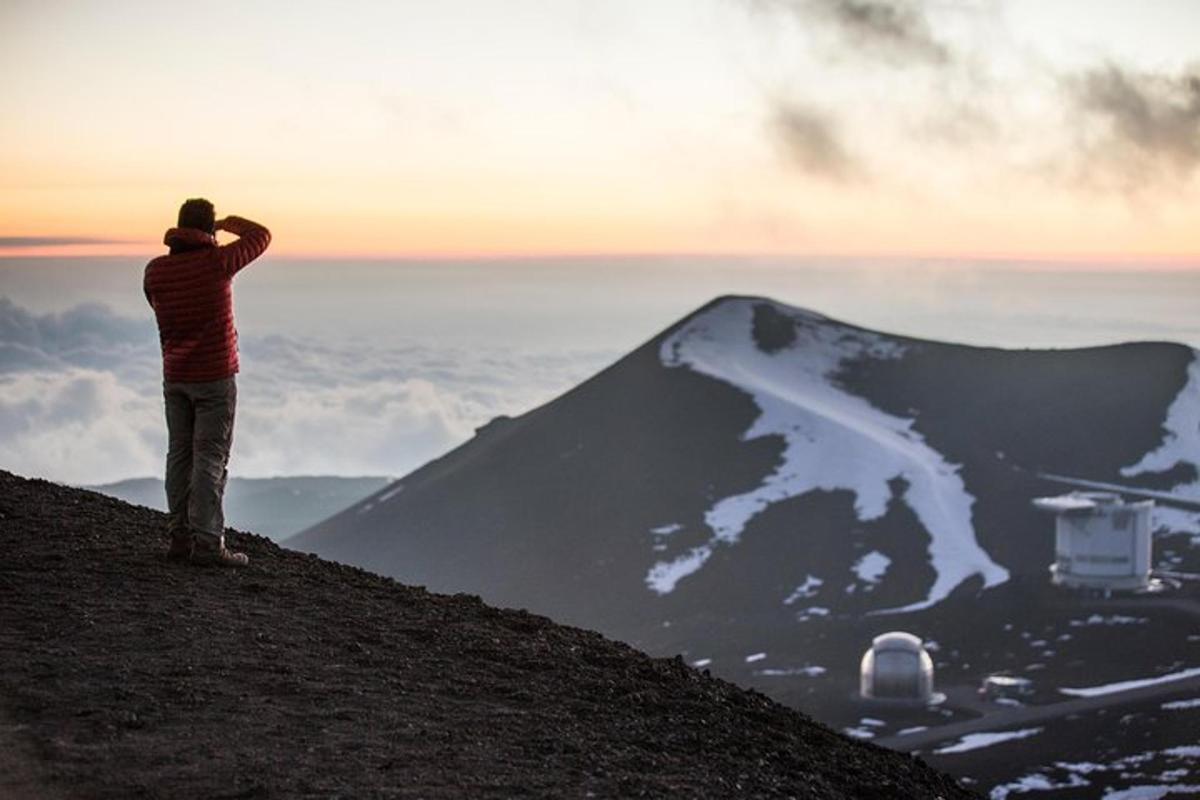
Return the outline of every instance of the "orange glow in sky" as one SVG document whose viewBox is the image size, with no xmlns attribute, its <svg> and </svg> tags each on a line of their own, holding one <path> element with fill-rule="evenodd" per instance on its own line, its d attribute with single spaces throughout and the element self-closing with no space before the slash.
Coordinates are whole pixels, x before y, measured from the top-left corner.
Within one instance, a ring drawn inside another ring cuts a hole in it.
<svg viewBox="0 0 1200 800">
<path fill-rule="evenodd" d="M 820 4 L 726 0 L 555 0 L 302 4 L 174 4 L 130 0 L 115 3 L 13 2 L 0 7 L 0 101 L 0 256 L 155 253 L 183 198 L 206 195 L 221 212 L 247 215 L 272 227 L 277 255 L 359 257 L 656 253 L 824 254 L 871 257 L 998 257 L 1200 263 L 1200 123 L 1192 109 L 1200 9 L 1192 0 L 1099 5 L 1089 1 L 917 4 L 903 36 L 885 41 L 814 11 Z"/>
</svg>

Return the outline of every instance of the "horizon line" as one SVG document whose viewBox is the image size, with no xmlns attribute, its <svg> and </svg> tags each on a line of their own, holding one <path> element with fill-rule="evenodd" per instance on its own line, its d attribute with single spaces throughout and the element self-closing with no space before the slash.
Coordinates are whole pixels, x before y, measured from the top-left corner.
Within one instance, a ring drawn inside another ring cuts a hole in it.
<svg viewBox="0 0 1200 800">
<path fill-rule="evenodd" d="M 336 260 L 415 262 L 541 262 L 557 260 L 578 261 L 655 259 L 660 260 L 705 260 L 740 259 L 760 262 L 801 261 L 866 262 L 899 261 L 951 264 L 964 262 L 1042 266 L 1085 267 L 1090 266 L 1177 269 L 1200 268 L 1200 254 L 1102 253 L 1082 251 L 1057 253 L 1005 252 L 962 253 L 882 251 L 877 252 L 821 251 L 758 251 L 749 249 L 712 251 L 664 250 L 574 251 L 403 251 L 387 252 L 321 251 L 268 253 L 266 257 L 276 260 L 303 261 Z M 55 259 L 126 258 L 151 259 L 165 254 L 163 245 L 157 243 L 133 250 L 127 249 L 132 242 L 127 240 L 97 249 L 93 243 L 64 246 L 0 247 L 0 262 L 19 259 Z"/>
</svg>

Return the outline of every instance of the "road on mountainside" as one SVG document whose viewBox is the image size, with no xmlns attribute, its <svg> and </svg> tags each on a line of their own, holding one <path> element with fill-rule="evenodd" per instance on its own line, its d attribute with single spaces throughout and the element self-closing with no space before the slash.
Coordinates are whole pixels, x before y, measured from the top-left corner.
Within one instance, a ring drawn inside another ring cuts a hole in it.
<svg viewBox="0 0 1200 800">
<path fill-rule="evenodd" d="M 873 740 L 875 744 L 903 752 L 912 752 L 922 750 L 933 744 L 974 733 L 1005 730 L 1010 728 L 1113 707 L 1140 702 L 1191 691 L 1200 692 L 1200 676 L 1193 675 L 1168 682 L 1088 697 L 1084 697 L 1043 705 L 1010 707 L 993 705 L 994 710 L 977 719 L 935 727 L 905 735 L 896 735 Z M 974 693 L 973 689 L 961 687 L 947 691 L 951 704 L 974 711 L 984 710 L 980 702 L 954 703 L 956 693 Z"/>
</svg>

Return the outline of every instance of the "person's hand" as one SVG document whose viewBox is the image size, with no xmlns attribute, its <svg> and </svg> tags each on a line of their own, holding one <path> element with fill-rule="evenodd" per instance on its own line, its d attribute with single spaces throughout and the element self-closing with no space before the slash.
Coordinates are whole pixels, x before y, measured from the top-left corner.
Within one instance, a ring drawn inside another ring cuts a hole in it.
<svg viewBox="0 0 1200 800">
<path fill-rule="evenodd" d="M 226 219 L 222 218 L 215 221 L 213 227 L 214 233 L 218 231 L 225 230 Z"/>
</svg>

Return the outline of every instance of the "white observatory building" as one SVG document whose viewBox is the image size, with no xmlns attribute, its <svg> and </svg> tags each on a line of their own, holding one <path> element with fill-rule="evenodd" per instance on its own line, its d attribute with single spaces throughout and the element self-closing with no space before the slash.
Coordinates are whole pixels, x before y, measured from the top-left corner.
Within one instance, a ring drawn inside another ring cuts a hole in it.
<svg viewBox="0 0 1200 800">
<path fill-rule="evenodd" d="M 1151 557 L 1151 514 L 1155 503 L 1151 500 L 1126 503 L 1116 493 L 1087 491 L 1033 499 L 1034 507 L 1056 514 L 1056 559 L 1051 569 L 1053 584 L 1067 587 L 1130 591 L 1145 589 L 1150 585 Z"/>
<path fill-rule="evenodd" d="M 861 660 L 860 675 L 860 694 L 863 699 L 898 705 L 930 705 L 940 703 L 945 697 L 933 690 L 933 663 L 920 638 L 907 632 L 893 631 L 876 636 Z"/>
</svg>

